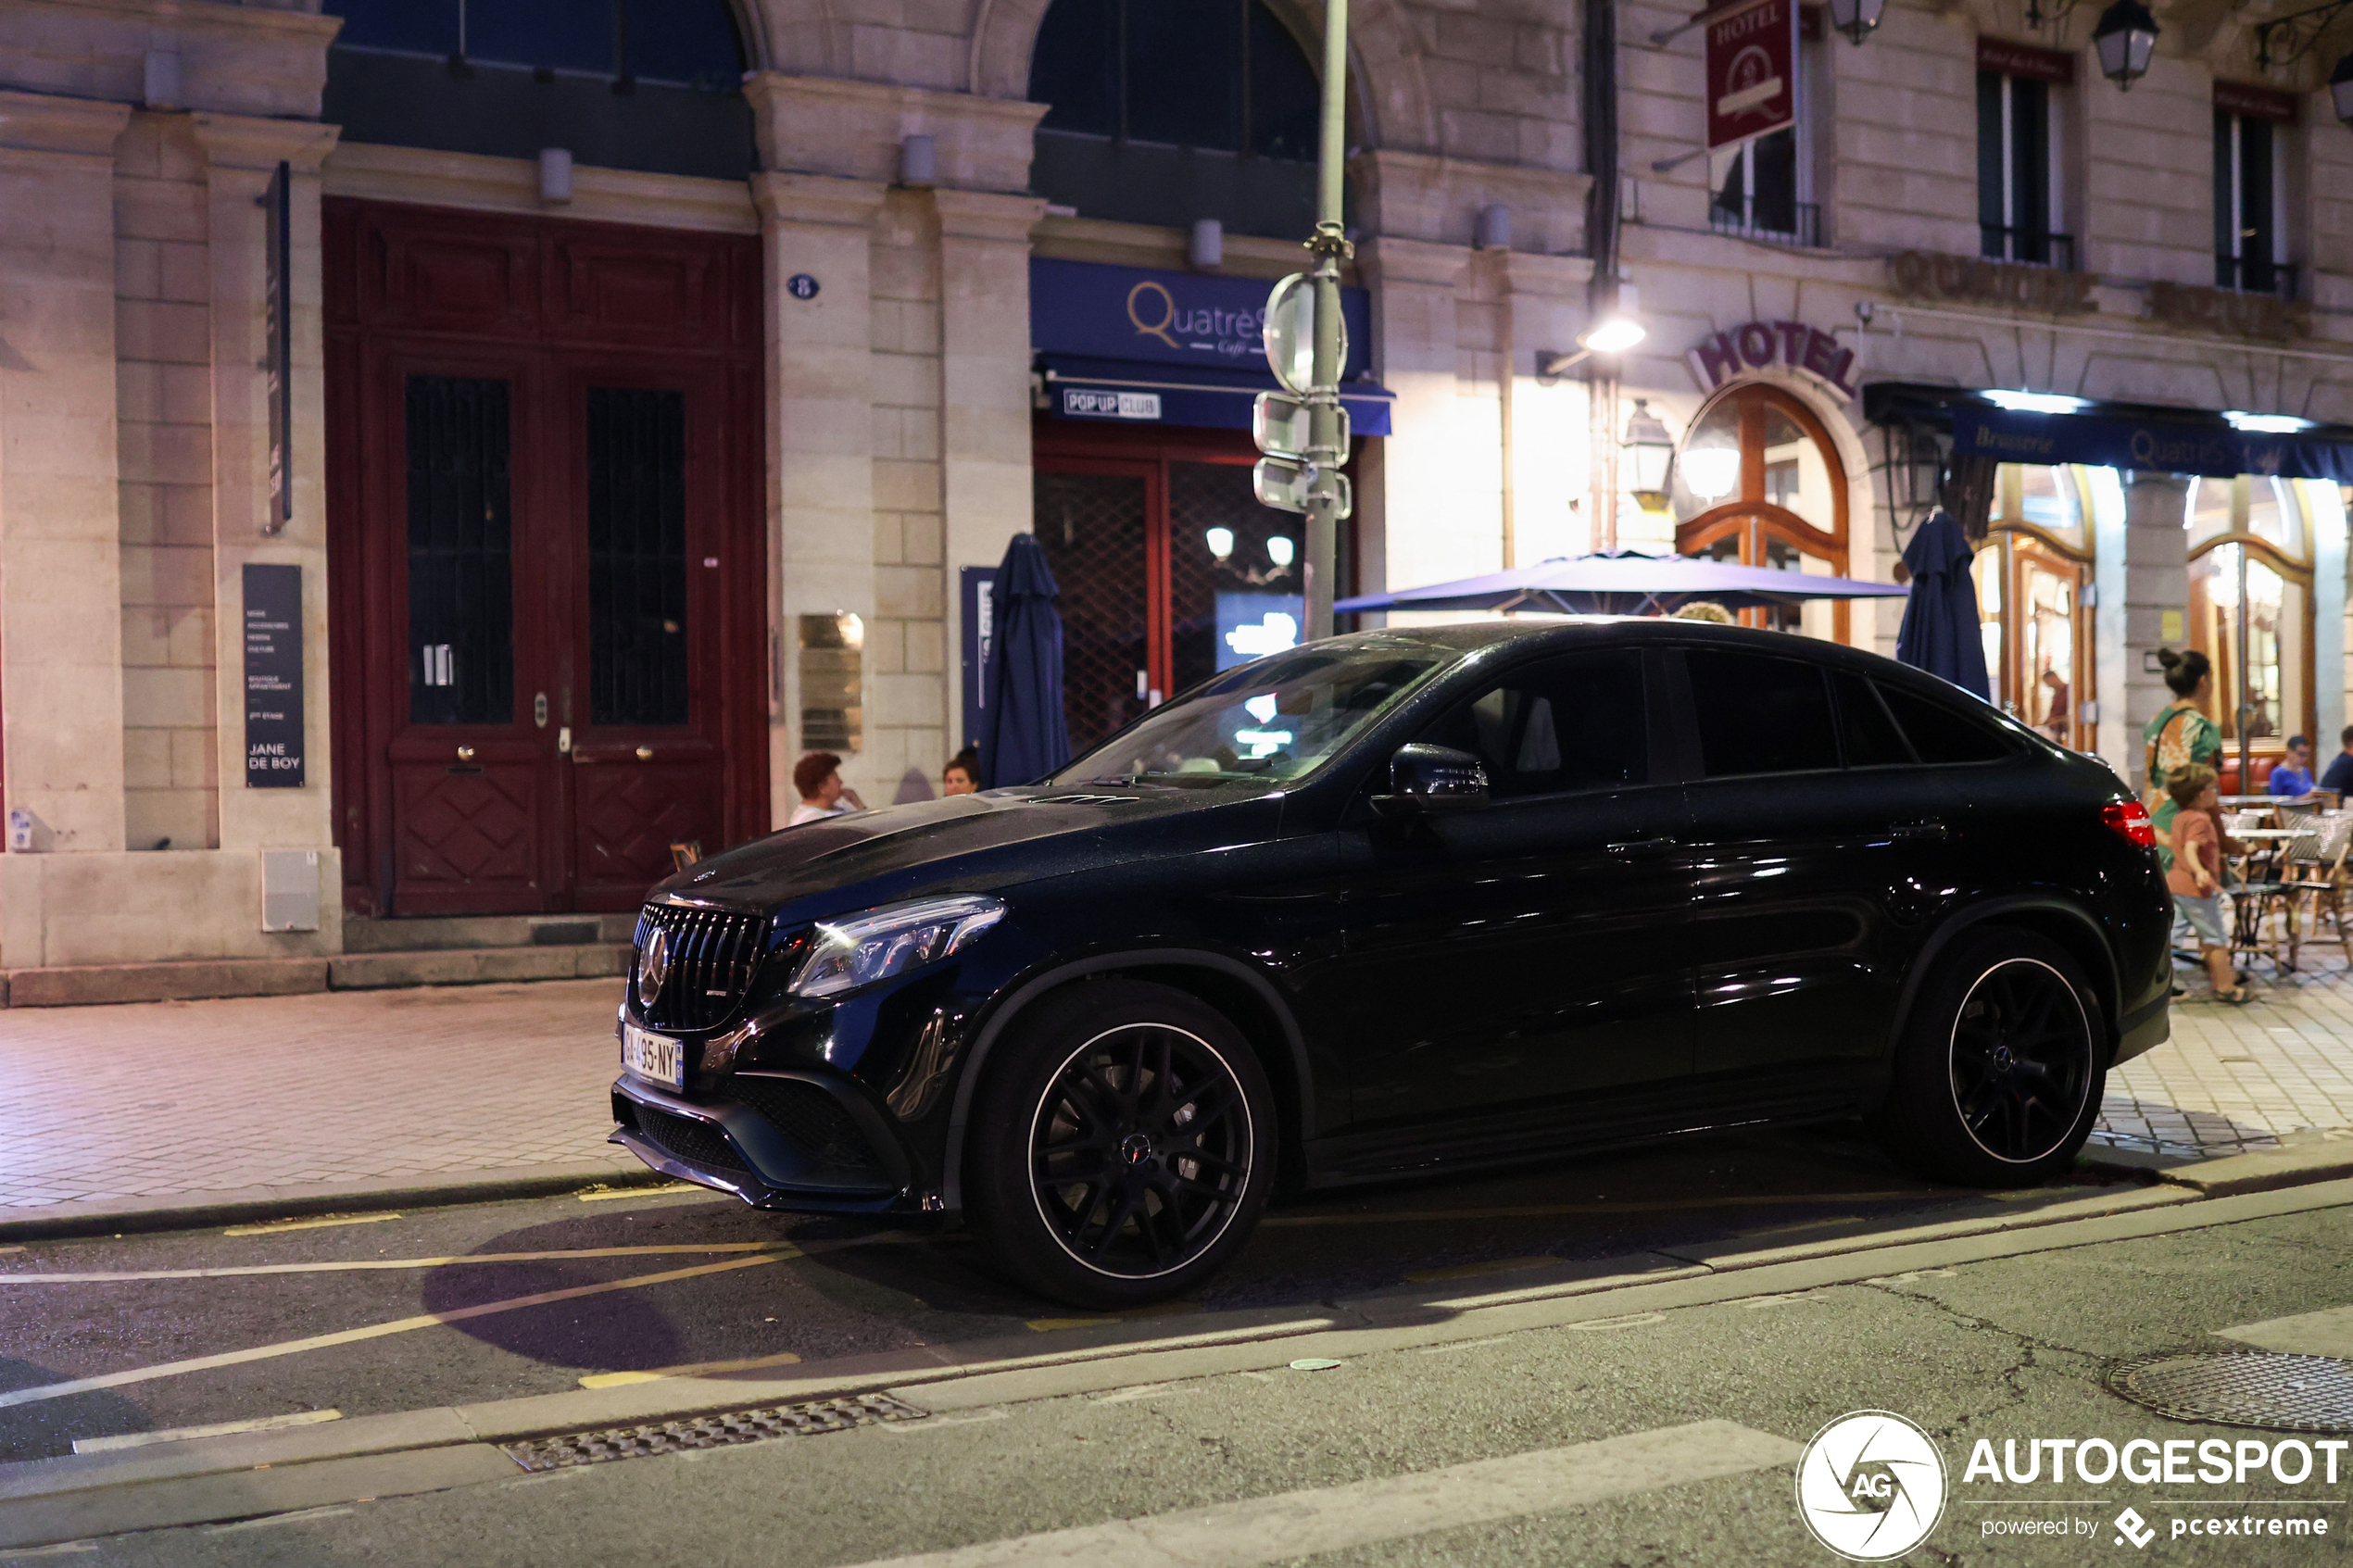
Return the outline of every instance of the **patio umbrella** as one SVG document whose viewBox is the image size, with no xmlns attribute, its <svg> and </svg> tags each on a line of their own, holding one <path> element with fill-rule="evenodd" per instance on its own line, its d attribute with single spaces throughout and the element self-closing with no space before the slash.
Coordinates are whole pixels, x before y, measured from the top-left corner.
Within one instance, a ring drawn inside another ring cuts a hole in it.
<svg viewBox="0 0 2353 1568">
<path fill-rule="evenodd" d="M 1907 590 L 1900 586 L 1677 556 L 1618 550 L 1550 560 L 1486 575 L 1340 601 L 1334 608 L 1342 613 L 1373 610 L 1460 610 L 1529 611 L 1571 614 L 1662 614 L 1698 598 L 1733 609 L 1792 605 L 1811 599 L 1858 599 L 1904 596 Z"/>
<path fill-rule="evenodd" d="M 1053 602 L 1059 593 L 1044 551 L 1032 533 L 1014 534 L 991 585 L 993 631 L 984 672 L 986 701 L 979 744 L 985 787 L 1026 784 L 1056 771 L 1069 759 L 1070 749 L 1063 699 L 1063 626 Z"/>
<path fill-rule="evenodd" d="M 1919 527 L 1902 556 L 1912 575 L 1911 591 L 1899 632 L 1896 653 L 1899 660 L 1941 677 L 1984 699 L 1991 701 L 1977 597 L 1971 572 L 1973 552 L 1958 522 L 1941 508 Z"/>
</svg>

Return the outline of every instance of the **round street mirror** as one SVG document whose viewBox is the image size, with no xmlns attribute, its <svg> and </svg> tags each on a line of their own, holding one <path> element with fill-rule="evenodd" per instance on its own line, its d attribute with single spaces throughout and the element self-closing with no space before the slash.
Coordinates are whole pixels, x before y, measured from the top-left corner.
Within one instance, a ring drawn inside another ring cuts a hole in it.
<svg viewBox="0 0 2353 1568">
<path fill-rule="evenodd" d="M 1261 333 L 1272 372 L 1287 391 L 1303 396 L 1313 386 L 1315 289 L 1308 274 L 1295 273 L 1277 282 L 1269 296 Z M 1343 367 L 1349 355 L 1344 317 L 1340 323 L 1339 362 Z"/>
</svg>

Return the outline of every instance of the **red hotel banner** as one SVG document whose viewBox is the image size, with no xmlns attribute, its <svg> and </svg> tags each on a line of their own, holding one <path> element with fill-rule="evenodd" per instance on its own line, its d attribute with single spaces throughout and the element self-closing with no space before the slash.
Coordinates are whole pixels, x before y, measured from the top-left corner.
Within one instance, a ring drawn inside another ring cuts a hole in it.
<svg viewBox="0 0 2353 1568">
<path fill-rule="evenodd" d="M 1705 20 L 1707 146 L 1712 153 L 1793 125 L 1796 116 L 1796 75 L 1798 9 L 1795 0 L 1743 0 L 1710 12 Z"/>
</svg>

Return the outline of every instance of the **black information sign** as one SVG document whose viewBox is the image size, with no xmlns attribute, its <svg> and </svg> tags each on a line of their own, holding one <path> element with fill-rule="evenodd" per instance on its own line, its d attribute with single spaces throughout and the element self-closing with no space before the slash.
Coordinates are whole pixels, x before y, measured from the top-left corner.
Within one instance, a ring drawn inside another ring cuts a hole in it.
<svg viewBox="0 0 2353 1568">
<path fill-rule="evenodd" d="M 269 498 L 262 532 L 272 535 L 282 531 L 292 517 L 290 455 L 291 421 L 291 180 L 289 164 L 282 160 L 265 195 L 258 199 L 266 213 L 265 270 L 265 353 L 259 369 L 264 372 L 268 409 L 268 465 Z"/>
<path fill-rule="evenodd" d="M 247 564 L 243 567 L 245 710 L 245 782 L 249 788 L 299 788 L 305 784 L 302 568 L 294 565 Z"/>
<path fill-rule="evenodd" d="M 796 299 L 807 300 L 816 297 L 820 291 L 820 283 L 812 274 L 797 273 L 788 278 L 786 285 L 787 291 Z"/>
</svg>

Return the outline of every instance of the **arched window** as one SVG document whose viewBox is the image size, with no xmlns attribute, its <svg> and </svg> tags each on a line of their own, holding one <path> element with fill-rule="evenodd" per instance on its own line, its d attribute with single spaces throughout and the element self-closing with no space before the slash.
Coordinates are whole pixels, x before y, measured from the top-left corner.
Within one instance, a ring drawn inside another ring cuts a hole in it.
<svg viewBox="0 0 2353 1568">
<path fill-rule="evenodd" d="M 1300 40 L 1264 0 L 1054 0 L 1041 25 L 1032 56 L 1028 97 L 1050 107 L 1039 126 L 1032 183 L 1042 194 L 1086 216 L 1169 225 L 1216 217 L 1236 232 L 1289 235 L 1312 228 L 1320 95 L 1317 73 Z"/>
<path fill-rule="evenodd" d="M 2236 744 L 2243 731 L 2255 753 L 2278 753 L 2289 733 L 2311 733 L 2312 555 L 2303 510 L 2293 483 L 2273 478 L 2243 474 L 2233 478 L 2195 479 L 2184 515 L 2190 552 L 2190 643 L 2208 654 L 2215 669 L 2216 718 L 2227 741 Z"/>
<path fill-rule="evenodd" d="M 2006 465 L 1997 469 L 1987 536 L 1973 562 L 1988 676 L 1996 703 L 2064 746 L 2085 751 L 2095 749 L 2095 731 L 2085 716 L 2094 695 L 2093 626 L 2084 594 L 2093 580 L 2093 546 L 2088 494 L 2080 468 Z"/>
<path fill-rule="evenodd" d="M 1848 495 L 1843 466 L 1822 421 L 1796 397 L 1770 386 L 1750 383 L 1709 404 L 1687 434 L 1677 459 L 1669 501 L 1678 518 L 1677 548 L 1683 554 L 1818 575 L 1848 576 Z M 1847 642 L 1850 615 L 1845 604 L 1814 601 L 1795 609 L 1746 610 L 1741 618 L 1749 623 Z"/>
<path fill-rule="evenodd" d="M 744 179 L 754 168 L 750 113 L 739 88 L 748 59 L 729 0 L 667 0 L 659 7 L 620 0 L 323 0 L 323 12 L 345 19 L 329 55 L 322 119 L 343 126 L 343 141 L 535 158 L 543 147 L 567 147 L 581 165 L 729 179 Z"/>
</svg>

